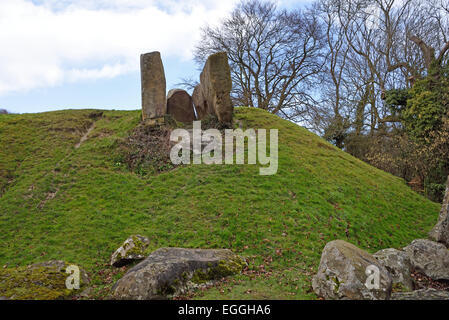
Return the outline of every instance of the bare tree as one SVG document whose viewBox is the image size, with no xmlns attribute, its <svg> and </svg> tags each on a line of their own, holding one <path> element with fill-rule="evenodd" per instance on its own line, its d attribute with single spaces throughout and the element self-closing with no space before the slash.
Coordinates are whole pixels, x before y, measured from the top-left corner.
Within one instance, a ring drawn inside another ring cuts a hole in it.
<svg viewBox="0 0 449 320">
<path fill-rule="evenodd" d="M 388 70 L 393 71 L 400 68 L 408 72 L 409 76 L 413 77 L 426 75 L 432 67 L 441 67 L 449 51 L 449 20 L 448 15 L 449 1 L 445 0 L 428 0 L 424 1 L 416 0 L 409 0 L 409 15 L 404 19 L 403 28 L 399 30 L 400 34 L 392 43 L 399 48 L 401 48 L 405 54 L 392 57 L 395 61 L 388 64 Z"/>
<path fill-rule="evenodd" d="M 299 10 L 293 11 L 280 10 L 274 3 L 256 0 L 242 1 L 232 13 L 230 17 L 226 19 L 217 27 L 205 27 L 202 31 L 202 38 L 195 50 L 195 59 L 199 65 L 203 65 L 208 55 L 220 51 L 226 51 L 230 62 L 232 79 L 234 87 L 232 93 L 235 104 L 261 108 L 290 120 L 306 122 L 310 119 L 316 105 L 312 88 L 313 81 L 322 67 L 322 30 L 317 17 Z"/>
<path fill-rule="evenodd" d="M 356 135 L 364 134 L 364 127 L 371 134 L 382 132 L 388 133 L 390 129 L 398 126 L 399 119 L 383 101 L 388 90 L 410 88 L 416 79 L 427 74 L 433 65 L 441 66 L 447 61 L 449 48 L 448 35 L 449 31 L 448 14 L 449 0 L 319 0 L 317 6 L 317 12 L 327 27 L 326 64 L 321 75 L 328 80 L 327 90 L 321 90 L 321 95 L 326 94 L 326 98 L 322 102 L 323 115 L 327 137 L 341 147 L 345 144 L 341 141 L 351 132 Z"/>
<path fill-rule="evenodd" d="M 343 148 L 343 143 L 349 126 L 350 110 L 352 105 L 350 99 L 351 95 L 351 91 L 348 85 L 347 70 L 348 60 L 350 52 L 350 47 L 347 43 L 345 38 L 344 29 L 338 22 L 338 13 L 335 6 L 332 5 L 332 0 L 320 0 L 314 6 L 314 13 L 321 18 L 324 27 L 325 49 L 325 63 L 320 74 L 321 84 L 321 112 L 317 114 L 315 122 L 319 127 L 318 131 L 327 139 L 334 142 L 339 148 Z"/>
</svg>

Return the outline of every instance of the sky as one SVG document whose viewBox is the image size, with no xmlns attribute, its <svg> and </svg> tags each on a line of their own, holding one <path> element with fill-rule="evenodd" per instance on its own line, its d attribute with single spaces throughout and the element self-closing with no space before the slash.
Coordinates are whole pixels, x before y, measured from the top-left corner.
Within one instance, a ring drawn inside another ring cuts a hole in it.
<svg viewBox="0 0 449 320">
<path fill-rule="evenodd" d="M 200 72 L 193 60 L 192 52 L 201 35 L 200 30 L 204 25 L 215 25 L 228 16 L 239 0 L 0 0 L 0 108 L 15 113 L 31 113 L 55 110 L 91 108 L 100 109 L 133 110 L 141 108 L 140 81 L 140 54 L 155 51 L 161 51 L 167 82 L 167 90 L 175 88 L 182 78 L 198 78 Z M 309 0 L 277 0 L 279 6 L 290 8 L 302 6 Z"/>
</svg>

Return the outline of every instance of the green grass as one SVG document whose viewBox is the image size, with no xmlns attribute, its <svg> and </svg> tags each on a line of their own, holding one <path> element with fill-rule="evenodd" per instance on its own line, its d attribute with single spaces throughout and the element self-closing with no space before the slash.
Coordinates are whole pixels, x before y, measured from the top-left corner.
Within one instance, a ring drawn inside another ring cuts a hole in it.
<svg viewBox="0 0 449 320">
<path fill-rule="evenodd" d="M 228 279 L 214 287 L 189 296 L 198 299 L 313 299 L 317 297 L 311 292 L 311 276 L 316 272 L 324 245 L 330 240 L 343 239 L 371 252 L 384 248 L 405 246 L 413 239 L 425 236 L 437 220 L 439 205 L 413 192 L 402 180 L 368 165 L 339 150 L 303 128 L 258 109 L 237 108 L 234 116 L 248 128 L 279 128 L 279 172 L 273 176 L 259 176 L 258 165 L 199 165 L 185 166 L 157 175 L 141 176 L 128 170 L 119 160 L 118 145 L 140 121 L 140 111 L 105 111 L 103 117 L 96 119 L 90 117 L 93 110 L 64 111 L 19 115 L 0 115 L 0 266 L 14 267 L 55 259 L 76 262 L 90 273 L 97 288 L 106 291 L 113 282 L 101 276 L 113 252 L 130 234 L 143 234 L 151 240 L 148 252 L 165 246 L 197 248 L 230 248 L 248 259 L 251 268 L 244 274 Z M 95 127 L 80 148 L 74 149 L 81 137 L 94 122 Z"/>
</svg>

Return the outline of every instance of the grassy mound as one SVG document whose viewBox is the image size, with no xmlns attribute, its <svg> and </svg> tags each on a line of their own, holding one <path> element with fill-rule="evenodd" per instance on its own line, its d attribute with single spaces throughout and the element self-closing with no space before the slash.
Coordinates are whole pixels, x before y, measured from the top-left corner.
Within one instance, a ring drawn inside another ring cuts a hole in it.
<svg viewBox="0 0 449 320">
<path fill-rule="evenodd" d="M 130 234 L 141 234 L 150 238 L 148 253 L 162 247 L 229 248 L 248 259 L 250 267 L 244 274 L 229 279 L 210 289 L 195 293 L 191 298 L 254 298 L 293 299 L 316 298 L 311 291 L 310 279 L 317 269 L 322 249 L 329 240 L 342 239 L 375 253 L 380 248 L 405 246 L 413 239 L 425 236 L 437 220 L 439 206 L 412 191 L 402 180 L 372 167 L 339 150 L 303 128 L 258 109 L 236 108 L 235 119 L 246 128 L 279 128 L 279 172 L 273 176 L 259 176 L 259 165 L 201 165 L 183 166 L 158 174 L 140 174 L 123 163 L 120 147 L 138 126 L 140 111 L 108 111 L 80 110 L 18 115 L 0 115 L 0 266 L 16 267 L 54 259 L 72 261 L 88 270 L 99 298 L 119 275 L 106 267 L 112 253 Z"/>
</svg>

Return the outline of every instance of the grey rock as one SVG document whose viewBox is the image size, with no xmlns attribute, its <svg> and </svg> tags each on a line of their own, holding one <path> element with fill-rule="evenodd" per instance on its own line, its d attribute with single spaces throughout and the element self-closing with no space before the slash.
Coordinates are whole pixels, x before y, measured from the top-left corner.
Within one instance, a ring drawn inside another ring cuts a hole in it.
<svg viewBox="0 0 449 320">
<path fill-rule="evenodd" d="M 121 247 L 120 247 L 112 254 L 111 259 L 111 263 L 110 261 L 111 266 L 120 267 L 133 262 L 137 260 L 141 260 L 145 258 L 145 250 L 148 246 L 150 242 L 148 238 L 140 235 L 134 235 L 127 238 L 124 242 Z"/>
<path fill-rule="evenodd" d="M 196 112 L 197 114 L 197 119 L 200 120 L 204 119 L 208 114 L 215 114 L 215 112 L 208 107 L 207 101 L 204 95 L 201 84 L 198 84 L 195 88 L 192 94 L 193 104 L 194 102 Z"/>
<path fill-rule="evenodd" d="M 417 290 L 416 291 L 408 292 L 393 293 L 391 299 L 392 300 L 449 300 L 449 291 L 442 291 L 431 288 L 427 289 Z"/>
<path fill-rule="evenodd" d="M 443 244 L 424 239 L 419 239 L 413 241 L 410 245 L 404 248 L 404 250 L 409 257 L 413 268 L 422 273 L 435 280 L 449 280 L 449 251 Z"/>
<path fill-rule="evenodd" d="M 209 56 L 200 77 L 202 93 L 204 96 L 204 100 L 207 102 L 208 110 L 213 110 L 219 121 L 223 123 L 229 123 L 232 121 L 233 113 L 233 106 L 230 95 L 232 88 L 232 83 L 227 54 L 224 52 L 220 52 Z"/>
<path fill-rule="evenodd" d="M 161 118 L 167 113 L 166 92 L 166 81 L 164 69 L 160 53 L 158 52 L 151 52 L 153 53 L 142 54 L 140 59 L 141 63 L 141 74 L 142 96 L 142 118 L 144 121 L 148 119 Z"/>
<path fill-rule="evenodd" d="M 406 290 L 411 291 L 414 289 L 414 284 L 413 280 L 411 276 L 412 268 L 410 260 L 407 254 L 403 251 L 395 249 L 384 249 L 379 251 L 373 255 L 388 271 L 390 274 L 394 285 L 398 285 L 403 286 Z"/>
<path fill-rule="evenodd" d="M 234 274 L 241 272 L 246 263 L 243 259 L 229 250 L 213 250 L 170 248 L 163 248 L 155 251 L 143 261 L 128 271 L 113 287 L 113 298 L 117 299 L 134 300 L 143 300 L 166 299 L 184 293 L 187 289 Z"/>
<path fill-rule="evenodd" d="M 173 89 L 168 92 L 167 98 L 167 113 L 171 115 L 174 119 L 181 122 L 186 123 L 192 122 L 196 120 L 193 103 L 192 97 L 184 90 L 180 89 Z"/>
<path fill-rule="evenodd" d="M 362 250 L 351 244 L 341 240 L 337 240 L 328 243 L 325 247 L 323 251 L 318 272 L 312 279 L 312 287 L 317 295 L 324 298 L 333 300 L 340 299 L 363 300 L 382 300 L 390 298 L 392 287 L 392 280 L 389 273 L 383 265 L 370 254 Z M 377 288 L 371 288 L 366 284 L 373 284 L 369 279 L 369 270 L 373 270 L 373 267 L 378 271 L 379 281 Z"/>
<path fill-rule="evenodd" d="M 449 248 L 449 176 L 448 178 L 446 188 L 445 195 L 440 213 L 438 222 L 434 228 L 431 231 L 429 235 L 432 240 L 443 243 L 447 247 Z"/>
</svg>

